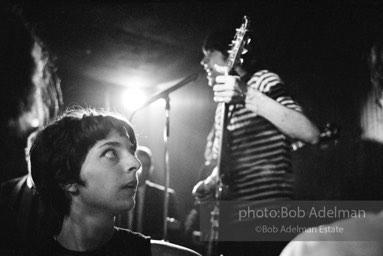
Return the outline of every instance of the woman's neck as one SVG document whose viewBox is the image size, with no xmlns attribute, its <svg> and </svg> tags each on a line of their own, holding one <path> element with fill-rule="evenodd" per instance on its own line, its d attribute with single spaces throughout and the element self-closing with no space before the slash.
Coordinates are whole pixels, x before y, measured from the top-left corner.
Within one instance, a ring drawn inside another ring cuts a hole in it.
<svg viewBox="0 0 383 256">
<path fill-rule="evenodd" d="M 114 221 L 113 216 L 97 215 L 92 215 L 76 212 L 71 211 L 69 215 L 65 216 L 63 222 L 61 230 L 57 237 L 57 241 L 64 247 L 70 250 L 77 251 L 87 251 L 94 250 L 103 246 L 112 238 L 114 230 Z"/>
</svg>

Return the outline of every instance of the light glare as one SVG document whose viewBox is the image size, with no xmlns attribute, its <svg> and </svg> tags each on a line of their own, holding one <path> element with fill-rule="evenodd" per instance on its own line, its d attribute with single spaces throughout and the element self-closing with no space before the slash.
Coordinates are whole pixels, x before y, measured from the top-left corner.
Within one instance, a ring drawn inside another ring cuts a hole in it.
<svg viewBox="0 0 383 256">
<path fill-rule="evenodd" d="M 132 77 L 126 80 L 125 83 L 127 85 L 130 87 L 141 88 L 145 87 L 148 83 L 149 82 L 145 79 L 141 77 L 137 76 L 136 77 Z"/>
<path fill-rule="evenodd" d="M 137 89 L 129 89 L 122 94 L 122 99 L 121 99 L 125 107 L 129 110 L 133 111 L 137 109 L 145 103 L 147 99 L 147 95 L 141 90 Z"/>
</svg>

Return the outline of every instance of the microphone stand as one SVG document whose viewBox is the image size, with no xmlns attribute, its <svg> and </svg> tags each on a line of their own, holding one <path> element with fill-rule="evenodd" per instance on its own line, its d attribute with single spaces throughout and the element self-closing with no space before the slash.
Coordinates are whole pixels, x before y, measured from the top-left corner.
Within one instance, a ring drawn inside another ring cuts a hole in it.
<svg viewBox="0 0 383 256">
<path fill-rule="evenodd" d="M 164 173 L 165 179 L 164 198 L 163 207 L 164 205 L 163 220 L 163 240 L 167 242 L 167 230 L 168 225 L 167 221 L 168 217 L 169 193 L 169 182 L 170 184 L 169 165 L 168 141 L 170 134 L 170 99 L 169 94 L 175 90 L 193 81 L 198 77 L 198 72 L 190 75 L 175 85 L 157 94 L 152 97 L 144 104 L 134 111 L 129 119 L 131 121 L 135 113 L 139 110 L 147 106 L 158 99 L 162 98 L 166 101 L 165 108 L 165 122 L 163 138 L 164 142 Z"/>
<path fill-rule="evenodd" d="M 167 218 L 168 214 L 169 196 L 168 190 L 169 190 L 170 179 L 169 170 L 170 170 L 169 165 L 168 140 L 170 133 L 170 99 L 168 95 L 166 98 L 164 98 L 166 102 L 165 107 L 165 124 L 163 137 L 164 143 L 164 167 L 165 173 L 164 171 L 165 179 L 164 200 L 164 204 L 163 225 L 163 240 L 167 242 Z"/>
</svg>

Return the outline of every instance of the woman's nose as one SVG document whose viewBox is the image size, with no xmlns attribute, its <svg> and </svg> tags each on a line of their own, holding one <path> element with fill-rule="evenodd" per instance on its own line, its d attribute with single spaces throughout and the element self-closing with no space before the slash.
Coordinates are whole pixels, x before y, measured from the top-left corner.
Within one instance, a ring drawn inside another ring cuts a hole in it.
<svg viewBox="0 0 383 256">
<path fill-rule="evenodd" d="M 135 173 L 140 169 L 141 165 L 140 161 L 133 155 L 132 155 L 128 157 L 125 163 L 125 167 L 124 169 L 128 172 L 135 172 Z"/>
</svg>

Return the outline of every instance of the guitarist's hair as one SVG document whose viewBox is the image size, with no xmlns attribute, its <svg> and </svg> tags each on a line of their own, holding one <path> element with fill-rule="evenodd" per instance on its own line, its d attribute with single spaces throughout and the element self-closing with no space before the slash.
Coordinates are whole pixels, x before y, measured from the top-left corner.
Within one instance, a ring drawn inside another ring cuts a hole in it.
<svg viewBox="0 0 383 256">
<path fill-rule="evenodd" d="M 231 29 L 226 29 L 214 31 L 207 36 L 203 42 L 202 49 L 205 51 L 210 51 L 217 50 L 224 54 L 224 56 L 228 57 L 228 51 L 231 47 L 230 45 L 236 32 L 235 27 Z M 245 47 L 247 49 L 247 53 L 243 55 L 243 63 L 241 66 L 248 72 L 254 72 L 260 69 L 265 67 L 261 53 L 262 52 L 259 48 L 259 44 L 253 39 L 250 44 Z"/>
</svg>

